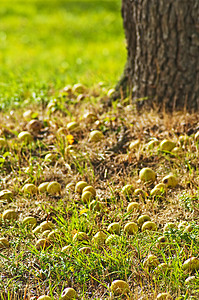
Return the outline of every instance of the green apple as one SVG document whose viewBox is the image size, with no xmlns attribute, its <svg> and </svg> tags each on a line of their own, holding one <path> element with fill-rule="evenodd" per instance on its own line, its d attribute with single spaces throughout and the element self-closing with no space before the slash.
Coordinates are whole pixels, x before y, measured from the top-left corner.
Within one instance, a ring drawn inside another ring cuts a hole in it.
<svg viewBox="0 0 199 300">
<path fill-rule="evenodd" d="M 139 174 L 139 176 L 141 180 L 142 181 L 146 183 L 150 182 L 154 182 L 156 179 L 156 173 L 150 168 L 147 167 L 142 169 L 141 170 Z"/>
<path fill-rule="evenodd" d="M 37 227 L 35 227 L 33 231 L 32 230 L 33 234 L 38 234 L 42 232 L 42 229 L 39 224 Z"/>
<path fill-rule="evenodd" d="M 129 150 L 132 151 L 138 148 L 139 148 L 140 144 L 140 139 L 138 139 L 133 141 L 132 141 L 129 146 Z"/>
<path fill-rule="evenodd" d="M 163 195 L 163 191 L 159 188 L 155 187 L 150 191 L 150 195 L 154 197 L 158 196 L 162 196 Z"/>
<path fill-rule="evenodd" d="M 61 185 L 56 181 L 51 181 L 53 182 L 49 182 L 49 184 L 47 186 L 47 192 L 52 195 L 56 195 L 61 193 Z"/>
<path fill-rule="evenodd" d="M 175 188 L 178 184 L 178 178 L 172 174 L 168 174 L 170 175 L 165 176 L 162 180 L 163 183 L 168 187 Z"/>
<path fill-rule="evenodd" d="M 87 191 L 91 192 L 94 198 L 96 195 L 96 191 L 94 187 L 89 185 L 85 187 L 84 187 L 82 191 L 82 194 Z"/>
<path fill-rule="evenodd" d="M 87 112 L 89 113 L 84 114 L 83 118 L 86 123 L 94 123 L 97 119 L 98 121 L 98 118 L 96 114 L 92 113 Z"/>
<path fill-rule="evenodd" d="M 109 225 L 107 229 L 108 232 L 114 234 L 112 233 L 117 234 L 119 235 L 120 233 L 120 224 L 118 222 L 114 222 L 110 224 Z"/>
<path fill-rule="evenodd" d="M 163 230 L 165 232 L 170 230 L 171 229 L 176 229 L 177 227 L 177 225 L 175 223 L 169 222 L 165 224 Z"/>
<path fill-rule="evenodd" d="M 146 192 L 139 188 L 140 189 L 135 189 L 134 194 L 134 196 L 140 198 L 138 199 L 142 200 L 146 199 L 147 196 Z"/>
<path fill-rule="evenodd" d="M 46 295 L 44 295 L 40 296 L 37 300 L 52 300 L 52 298 L 51 297 Z"/>
<path fill-rule="evenodd" d="M 137 233 L 138 231 L 138 227 L 136 223 L 134 222 L 128 222 L 124 227 L 124 232 L 128 234 L 129 235 L 133 235 Z"/>
<path fill-rule="evenodd" d="M 184 270 L 192 271 L 199 270 L 199 258 L 195 257 L 192 257 L 188 259 L 183 263 L 182 268 Z"/>
<path fill-rule="evenodd" d="M 162 191 L 166 191 L 167 189 L 167 188 L 166 184 L 162 183 L 158 183 L 157 186 L 156 184 L 154 188 L 158 188 L 162 190 Z"/>
<path fill-rule="evenodd" d="M 38 190 L 37 188 L 34 184 L 30 184 L 28 183 L 24 185 L 22 189 L 22 190 L 25 194 L 29 194 L 30 195 L 31 194 L 32 195 L 36 194 Z"/>
<path fill-rule="evenodd" d="M 160 150 L 162 151 L 166 151 L 170 152 L 176 145 L 176 143 L 166 139 L 164 139 L 160 144 Z"/>
<path fill-rule="evenodd" d="M 77 294 L 75 290 L 73 288 L 69 287 L 67 288 L 65 288 L 62 293 L 61 296 L 61 300 L 66 300 L 77 299 Z"/>
<path fill-rule="evenodd" d="M 78 123 L 74 121 L 69 123 L 66 125 L 67 130 L 71 132 L 76 132 L 80 130 L 80 127 Z"/>
<path fill-rule="evenodd" d="M 158 139 L 154 138 L 154 139 L 148 142 L 145 146 L 145 147 L 147 150 L 152 149 L 157 145 L 158 145 L 159 142 Z"/>
<path fill-rule="evenodd" d="M 143 222 L 151 221 L 151 218 L 147 215 L 141 215 L 138 219 L 137 221 L 139 226 L 141 226 L 145 223 Z"/>
<path fill-rule="evenodd" d="M 55 226 L 51 221 L 43 221 L 40 225 L 40 227 L 42 232 L 46 230 L 52 230 L 56 227 Z"/>
<path fill-rule="evenodd" d="M 89 191 L 86 191 L 82 193 L 81 199 L 83 203 L 88 203 L 94 198 L 93 194 Z"/>
<path fill-rule="evenodd" d="M 140 209 L 140 204 L 137 202 L 132 202 L 128 204 L 127 209 L 127 213 L 129 213 L 133 211 L 139 211 Z"/>
<path fill-rule="evenodd" d="M 77 232 L 73 237 L 73 242 L 82 241 L 88 241 L 89 240 L 89 236 L 84 232 Z"/>
<path fill-rule="evenodd" d="M 49 182 L 45 182 L 41 183 L 38 187 L 38 189 L 39 193 L 43 193 L 47 191 L 47 185 L 48 187 Z"/>
<path fill-rule="evenodd" d="M 37 223 L 37 222 L 36 218 L 29 216 L 27 217 L 26 217 L 22 220 L 22 224 L 24 225 L 28 225 L 32 227 L 35 227 Z"/>
<path fill-rule="evenodd" d="M 12 209 L 9 209 L 5 210 L 2 214 L 2 219 L 5 221 L 17 220 L 18 218 L 18 212 Z"/>
<path fill-rule="evenodd" d="M 186 278 L 185 283 L 187 285 L 191 284 L 195 284 L 197 282 L 196 277 L 197 276 L 190 276 Z"/>
<path fill-rule="evenodd" d="M 159 261 L 157 257 L 157 256 L 150 254 L 143 262 L 143 264 L 144 268 L 148 268 L 157 267 L 159 265 Z"/>
<path fill-rule="evenodd" d="M 107 236 L 103 231 L 101 231 L 97 232 L 93 237 L 92 240 L 95 244 L 100 245 L 104 244 L 105 240 L 106 240 Z"/>
<path fill-rule="evenodd" d="M 8 200 L 10 202 L 11 201 L 13 197 L 13 193 L 10 191 L 6 189 L 1 191 L 0 192 L 0 200 Z"/>
<path fill-rule="evenodd" d="M 25 131 L 23 131 L 19 133 L 18 136 L 19 141 L 23 142 L 27 144 L 33 141 L 33 136 L 29 133 L 31 132 Z"/>
<path fill-rule="evenodd" d="M 156 300 L 173 300 L 173 299 L 169 293 L 165 292 L 163 293 L 159 293 L 157 296 Z"/>
<path fill-rule="evenodd" d="M 169 270 L 170 267 L 169 266 L 167 263 L 160 263 L 162 264 L 158 264 L 156 268 L 154 270 L 155 273 L 164 273 Z"/>
<path fill-rule="evenodd" d="M 46 239 L 51 232 L 51 230 L 47 230 L 43 231 L 40 237 L 41 238 L 42 238 Z"/>
<path fill-rule="evenodd" d="M 60 237 L 62 234 L 58 229 L 54 230 L 49 232 L 47 237 L 49 241 L 55 242 L 53 241 L 58 241 Z"/>
<path fill-rule="evenodd" d="M 164 248 L 168 243 L 168 238 L 165 236 L 160 236 L 157 240 L 156 247 L 157 245 L 157 248 L 161 249 L 159 248 Z"/>
<path fill-rule="evenodd" d="M 57 161 L 57 154 L 53 153 L 49 153 L 45 155 L 44 160 L 45 162 L 52 163 Z"/>
<path fill-rule="evenodd" d="M 1 239 L 0 237 L 0 249 L 7 248 L 9 248 L 10 245 L 8 240 L 6 238 L 2 237 Z"/>
<path fill-rule="evenodd" d="M 89 141 L 94 142 L 98 142 L 103 139 L 104 139 L 104 136 L 102 132 L 98 130 L 94 130 L 90 132 L 89 137 Z"/>
<path fill-rule="evenodd" d="M 91 201 L 89 205 L 89 209 L 92 211 L 102 211 L 104 208 L 104 203 L 96 200 L 92 200 L 94 201 Z"/>
<path fill-rule="evenodd" d="M 111 285 L 111 290 L 115 296 L 116 296 L 127 294 L 131 291 L 130 290 L 129 286 L 127 282 L 122 280 L 114 280 Z"/>
<path fill-rule="evenodd" d="M 126 184 L 122 189 L 122 193 L 126 195 L 129 195 L 133 193 L 134 191 L 134 187 L 130 184 Z"/>
<path fill-rule="evenodd" d="M 88 186 L 88 183 L 84 181 L 80 181 L 76 183 L 75 187 L 75 191 L 76 193 L 80 193 L 81 194 L 83 189 L 87 186 Z"/>
<path fill-rule="evenodd" d="M 50 241 L 46 239 L 42 238 L 38 240 L 37 241 L 35 246 L 37 250 L 38 248 L 38 250 L 41 249 L 45 249 L 49 247 L 50 245 Z"/>
<path fill-rule="evenodd" d="M 156 231 L 157 230 L 157 226 L 154 222 L 150 221 L 145 221 L 147 222 L 144 222 L 141 229 L 142 231 L 143 232 L 147 230 L 150 231 Z"/>
<path fill-rule="evenodd" d="M 33 114 L 32 110 L 28 110 L 23 113 L 23 117 L 26 121 L 31 120 Z"/>
<path fill-rule="evenodd" d="M 77 84 L 74 84 L 72 89 L 73 93 L 80 94 L 82 94 L 86 92 L 86 88 L 83 84 L 79 83 L 75 83 Z"/>
<path fill-rule="evenodd" d="M 27 123 L 27 127 L 28 131 L 33 133 L 38 134 L 42 128 L 42 126 L 43 126 L 41 121 L 36 119 L 32 119 L 34 120 L 30 120 L 28 124 Z"/>
</svg>

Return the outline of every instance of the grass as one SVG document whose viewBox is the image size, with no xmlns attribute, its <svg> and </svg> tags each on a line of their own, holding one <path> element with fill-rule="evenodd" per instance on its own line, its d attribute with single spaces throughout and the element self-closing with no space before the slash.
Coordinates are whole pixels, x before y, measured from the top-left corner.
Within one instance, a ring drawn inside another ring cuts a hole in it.
<svg viewBox="0 0 199 300">
<path fill-rule="evenodd" d="M 0 102 L 2 109 L 14 106 L 22 106 L 26 103 L 32 102 L 42 97 L 46 97 L 55 90 L 59 89 L 69 83 L 81 82 L 90 87 L 99 81 L 103 81 L 109 86 L 113 86 L 117 81 L 122 72 L 124 66 L 126 54 L 120 9 L 121 4 L 119 0 L 109 1 L 87 1 L 51 0 L 47 1 L 39 0 L 18 1 L 16 0 L 10 1 L 2 0 L 0 4 L 0 15 L 1 19 L 0 32 L 0 61 L 1 65 L 0 76 L 0 85 L 1 95 Z"/>
</svg>

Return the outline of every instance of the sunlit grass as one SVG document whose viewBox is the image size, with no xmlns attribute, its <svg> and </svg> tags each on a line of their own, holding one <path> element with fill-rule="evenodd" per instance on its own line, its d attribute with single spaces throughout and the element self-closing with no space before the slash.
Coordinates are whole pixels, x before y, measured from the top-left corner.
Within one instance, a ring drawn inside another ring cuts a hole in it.
<svg viewBox="0 0 199 300">
<path fill-rule="evenodd" d="M 32 93 L 41 94 L 41 89 L 45 95 L 49 90 L 53 88 L 57 89 L 68 83 L 82 82 L 88 86 L 91 86 L 99 81 L 105 81 L 107 85 L 114 85 L 120 76 L 124 66 L 126 54 L 120 9 L 121 4 L 119 0 L 109 1 L 84 1 L 52 0 L 46 1 L 40 0 L 18 1 L 7 1 L 3 0 L 0 4 L 0 15 L 1 19 L 0 30 L 0 83 L 1 97 L 0 102 L 3 107 L 11 103 L 20 103 L 24 100 L 30 98 Z"/>
</svg>

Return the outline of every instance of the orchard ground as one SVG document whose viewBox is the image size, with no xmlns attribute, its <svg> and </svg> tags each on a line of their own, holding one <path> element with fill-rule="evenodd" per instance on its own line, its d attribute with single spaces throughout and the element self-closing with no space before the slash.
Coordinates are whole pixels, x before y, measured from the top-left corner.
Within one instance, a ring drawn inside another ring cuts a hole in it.
<svg viewBox="0 0 199 300">
<path fill-rule="evenodd" d="M 78 1 L 78 6 L 75 1 L 49 1 L 49 7 L 39 0 L 21 1 L 14 0 L 15 5 L 3 0 L 0 5 L 2 22 L 0 31 L 1 45 L 1 72 L 0 153 L 0 299 L 36 299 L 42 295 L 48 295 L 53 299 L 62 299 L 63 289 L 73 287 L 80 299 L 156 299 L 159 293 L 169 293 L 168 299 L 199 299 L 198 253 L 199 245 L 198 235 L 199 183 L 198 155 L 199 151 L 199 132 L 198 115 L 184 112 L 168 114 L 153 111 L 138 113 L 128 98 L 110 102 L 110 87 L 114 85 L 122 71 L 125 58 L 125 49 L 119 50 L 124 43 L 118 1 Z M 127 282 L 125 295 L 114 296 L 110 285 L 117 279 Z M 150 168 L 156 173 L 151 183 L 141 180 L 139 175 L 142 168 Z M 154 192 L 154 187 L 163 181 L 168 185 L 168 181 L 163 178 L 172 173 L 176 180 L 177 186 L 163 186 Z M 87 197 L 82 197 L 81 188 L 75 185 L 82 180 L 94 188 L 87 188 Z M 168 151 L 160 147 L 166 138 L 174 147 Z M 133 222 L 132 234 L 127 233 L 128 222 Z M 196 265 L 186 260 L 195 256 Z M 91 135 L 96 129 L 100 132 Z M 80 82 L 85 85 L 73 85 Z M 145 214 L 149 217 L 139 218 Z"/>
</svg>

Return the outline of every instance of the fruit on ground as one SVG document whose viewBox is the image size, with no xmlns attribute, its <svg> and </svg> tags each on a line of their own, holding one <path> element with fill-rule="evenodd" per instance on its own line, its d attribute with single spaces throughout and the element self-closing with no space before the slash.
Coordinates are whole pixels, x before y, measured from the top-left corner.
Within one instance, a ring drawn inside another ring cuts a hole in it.
<svg viewBox="0 0 199 300">
<path fill-rule="evenodd" d="M 166 246 L 168 242 L 168 238 L 165 236 L 160 236 L 157 240 L 156 246 L 159 248 L 161 248 L 165 247 L 165 244 Z"/>
<path fill-rule="evenodd" d="M 177 177 L 171 174 L 166 176 L 162 179 L 162 181 L 167 187 L 171 187 L 173 188 L 177 186 L 178 185 L 178 181 Z"/>
<path fill-rule="evenodd" d="M 79 249 L 79 252 L 86 254 L 90 254 L 91 252 L 91 248 L 89 247 L 83 247 Z"/>
<path fill-rule="evenodd" d="M 2 219 L 5 221 L 9 221 L 18 219 L 18 212 L 12 209 L 7 209 L 9 210 L 5 210 L 2 215 Z"/>
<path fill-rule="evenodd" d="M 106 240 L 107 236 L 103 231 L 100 231 L 98 232 L 93 236 L 92 241 L 97 244 L 100 245 L 104 244 L 105 240 Z"/>
<path fill-rule="evenodd" d="M 118 222 L 114 222 L 110 224 L 109 225 L 107 229 L 108 232 L 113 234 L 114 233 L 119 235 L 120 233 L 120 224 Z"/>
<path fill-rule="evenodd" d="M 137 233 L 138 231 L 138 227 L 136 223 L 134 222 L 129 222 L 125 225 L 124 229 L 124 233 L 125 232 L 130 235 L 133 235 Z"/>
<path fill-rule="evenodd" d="M 79 241 L 88 241 L 89 239 L 88 235 L 84 232 L 78 232 L 73 236 L 73 240 L 74 242 Z"/>
<path fill-rule="evenodd" d="M 169 270 L 169 265 L 166 263 L 162 263 L 160 264 L 153 270 L 157 273 L 163 273 L 168 270 Z"/>
<path fill-rule="evenodd" d="M 38 187 L 38 189 L 39 193 L 43 193 L 47 191 L 47 185 L 48 187 L 49 182 L 45 182 L 41 183 Z"/>
<path fill-rule="evenodd" d="M 142 169 L 141 170 L 139 174 L 139 176 L 141 180 L 142 181 L 146 183 L 149 182 L 154 182 L 156 179 L 156 173 L 150 168 L 147 167 Z"/>
<path fill-rule="evenodd" d="M 129 213 L 133 211 L 137 211 L 140 210 L 140 204 L 137 202 L 132 202 L 128 204 L 127 208 L 127 212 Z"/>
<path fill-rule="evenodd" d="M 156 184 L 154 188 L 158 188 L 162 190 L 162 191 L 166 191 L 167 189 L 167 188 L 166 184 L 162 183 L 158 183 L 157 186 Z"/>
<path fill-rule="evenodd" d="M 128 184 L 126 185 L 122 188 L 122 193 L 126 195 L 129 195 L 133 193 L 134 191 L 134 187 L 132 185 Z"/>
<path fill-rule="evenodd" d="M 7 141 L 5 139 L 0 137 L 0 149 L 3 148 L 7 147 Z"/>
<path fill-rule="evenodd" d="M 94 130 L 90 132 L 89 136 L 89 140 L 92 142 L 97 142 L 105 138 L 104 137 L 104 136 L 102 132 L 98 130 Z"/>
<path fill-rule="evenodd" d="M 160 150 L 163 151 L 168 151 L 170 152 L 176 145 L 176 143 L 166 139 L 164 139 L 160 144 Z"/>
<path fill-rule="evenodd" d="M 90 191 L 86 191 L 82 193 L 81 199 L 83 203 L 88 203 L 92 200 L 94 196 L 93 195 Z"/>
<path fill-rule="evenodd" d="M 83 118 L 86 123 L 92 123 L 96 121 L 97 119 L 98 121 L 98 118 L 96 114 L 92 113 L 87 113 L 85 114 L 84 114 Z"/>
<path fill-rule="evenodd" d="M 186 278 L 185 283 L 185 284 L 189 285 L 187 284 L 192 284 L 196 283 L 196 276 L 190 276 Z"/>
<path fill-rule="evenodd" d="M 169 222 L 165 224 L 163 230 L 164 232 L 169 230 L 172 229 L 176 229 L 177 227 L 177 225 L 175 223 Z"/>
<path fill-rule="evenodd" d="M 138 139 L 133 141 L 132 141 L 129 146 L 129 150 L 132 151 L 136 149 L 140 146 L 140 140 Z"/>
<path fill-rule="evenodd" d="M 37 300 L 52 300 L 52 298 L 51 297 L 46 295 L 44 295 L 40 296 Z"/>
<path fill-rule="evenodd" d="M 150 231 L 156 231 L 157 230 L 157 226 L 154 222 L 150 221 L 148 221 L 144 222 L 144 224 L 142 226 L 142 230 L 141 228 L 142 232 L 147 230 Z"/>
<path fill-rule="evenodd" d="M 36 218 L 29 216 L 27 217 L 26 217 L 22 220 L 22 224 L 25 225 L 30 225 L 32 227 L 36 226 L 37 222 Z"/>
<path fill-rule="evenodd" d="M 55 225 L 50 221 L 45 221 L 41 223 L 40 226 L 42 232 L 46 230 L 51 230 L 55 228 Z"/>
<path fill-rule="evenodd" d="M 192 257 L 188 259 L 183 263 L 182 269 L 185 270 L 192 271 L 199 270 L 199 258 L 195 257 Z"/>
<path fill-rule="evenodd" d="M 47 192 L 52 195 L 55 195 L 60 194 L 61 190 L 61 186 L 57 181 L 54 181 L 50 182 L 47 186 Z"/>
<path fill-rule="evenodd" d="M 108 245 L 118 245 L 119 241 L 119 236 L 115 234 L 111 234 L 105 241 L 105 244 Z"/>
<path fill-rule="evenodd" d="M 69 287 L 67 288 L 65 288 L 62 293 L 61 296 L 61 300 L 64 300 L 77 299 L 77 294 L 75 290 L 73 288 Z"/>
<path fill-rule="evenodd" d="M 9 248 L 10 245 L 8 240 L 6 238 L 2 237 L 1 239 L 0 237 L 0 249 L 7 248 Z"/>
<path fill-rule="evenodd" d="M 10 191 L 6 189 L 1 191 L 0 192 L 0 200 L 5 200 L 3 199 L 10 201 L 11 201 L 13 197 L 13 193 Z"/>
<path fill-rule="evenodd" d="M 127 282 L 122 280 L 114 280 L 111 285 L 111 289 L 112 291 L 115 296 L 119 296 L 120 295 L 129 293 L 130 289 L 129 290 L 129 286 Z"/>
<path fill-rule="evenodd" d="M 91 192 L 94 197 L 96 196 L 96 191 L 94 187 L 89 185 L 85 187 L 84 187 L 82 191 L 82 193 L 86 192 L 87 191 Z"/>
<path fill-rule="evenodd" d="M 65 245 L 67 246 L 62 247 L 61 252 L 66 253 L 70 253 L 72 250 L 72 246 L 70 245 Z"/>
<path fill-rule="evenodd" d="M 70 132 L 75 132 L 79 130 L 80 128 L 79 124 L 76 122 L 71 122 L 67 124 L 66 127 Z"/>
<path fill-rule="evenodd" d="M 83 189 L 87 186 L 88 186 L 87 182 L 83 181 L 80 181 L 76 183 L 75 187 L 75 191 L 76 193 L 80 193 L 81 194 Z"/>
<path fill-rule="evenodd" d="M 49 247 L 50 245 L 50 241 L 46 239 L 42 238 L 38 240 L 37 241 L 35 246 L 37 250 L 38 248 L 38 250 L 41 249 L 45 249 Z"/>
<path fill-rule="evenodd" d="M 159 293 L 157 296 L 156 300 L 172 300 L 173 299 L 170 294 L 165 292 L 166 293 Z"/>
<path fill-rule="evenodd" d="M 50 163 L 52 163 L 56 161 L 57 159 L 57 154 L 53 153 L 49 153 L 45 155 L 44 161 Z"/>
<path fill-rule="evenodd" d="M 81 94 L 86 92 L 86 88 L 83 84 L 79 83 L 78 83 L 74 84 L 74 85 L 72 89 L 73 93 Z"/>
<path fill-rule="evenodd" d="M 23 188 L 22 187 L 22 191 L 26 194 L 32 194 L 32 195 L 36 194 L 38 190 L 36 186 L 33 184 L 27 184 L 29 183 L 25 184 Z"/>
<path fill-rule="evenodd" d="M 143 222 L 151 221 L 151 218 L 147 215 L 141 215 L 138 219 L 137 221 L 139 226 L 141 226 L 145 223 Z"/>
<path fill-rule="evenodd" d="M 38 120 L 34 119 L 30 121 L 29 122 L 27 125 L 28 132 L 29 131 L 34 133 L 38 133 L 42 128 L 42 122 Z"/>
<path fill-rule="evenodd" d="M 89 205 L 89 209 L 93 211 L 99 211 L 103 210 L 104 206 L 104 203 L 101 202 L 96 200 L 93 200 Z"/>
<path fill-rule="evenodd" d="M 147 194 L 146 196 L 146 192 L 141 189 L 135 189 L 134 194 L 134 195 L 138 197 L 142 200 L 146 198 Z"/>
<path fill-rule="evenodd" d="M 144 268 L 148 268 L 157 267 L 159 265 L 159 261 L 157 257 L 157 256 L 151 254 L 144 260 L 143 264 Z"/>
<path fill-rule="evenodd" d="M 25 131 L 23 131 L 19 133 L 18 137 L 19 141 L 26 143 L 29 143 L 33 141 L 33 136 L 29 133 L 31 132 Z"/>
<path fill-rule="evenodd" d="M 154 197 L 157 196 L 162 196 L 163 192 L 160 188 L 155 187 L 150 191 L 150 195 Z"/>
</svg>

